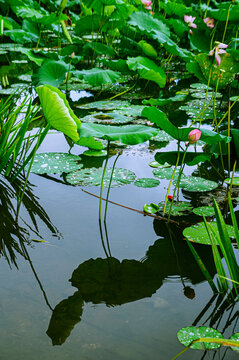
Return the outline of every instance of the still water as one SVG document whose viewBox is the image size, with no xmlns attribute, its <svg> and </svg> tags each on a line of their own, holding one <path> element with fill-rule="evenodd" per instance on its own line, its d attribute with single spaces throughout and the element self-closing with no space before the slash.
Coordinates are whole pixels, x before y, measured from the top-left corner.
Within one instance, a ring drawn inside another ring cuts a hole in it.
<svg viewBox="0 0 239 360">
<path fill-rule="evenodd" d="M 22 205 L 20 216 L 21 235 L 25 228 L 29 232 L 22 236 L 30 244 L 24 244 L 25 258 L 18 253 L 11 244 L 10 237 L 18 242 L 19 233 L 13 231 L 10 225 L 6 227 L 7 218 L 11 212 L 9 205 L 4 202 L 6 197 L 1 191 L 1 215 L 4 228 L 1 237 L 10 243 L 9 247 L 16 256 L 16 265 L 11 263 L 11 268 L 4 257 L 0 257 L 0 287 L 1 291 L 0 310 L 0 360 L 19 360 L 59 359 L 102 360 L 113 359 L 117 360 L 170 359 L 183 349 L 176 336 L 178 330 L 183 327 L 192 325 L 217 327 L 227 337 L 238 331 L 237 326 L 236 306 L 226 306 L 215 297 L 196 264 L 186 244 L 180 237 L 175 228 L 168 234 L 165 224 L 137 212 L 109 203 L 106 227 L 102 224 L 101 234 L 98 218 L 99 199 L 82 191 L 80 187 L 67 186 L 61 176 L 52 176 L 56 181 L 31 173 L 30 180 L 32 190 L 28 203 L 28 209 Z M 158 202 L 164 199 L 168 182 L 162 181 L 158 188 L 148 189 L 140 188 L 132 185 L 111 189 L 110 200 L 140 210 L 145 203 Z M 143 144 L 125 152 L 119 158 L 116 166 L 134 171 L 138 177 L 152 177 L 152 169 L 147 165 L 153 159 L 153 152 L 147 151 L 147 145 Z M 183 354 L 179 359 L 235 359 L 239 356 L 229 349 L 224 348 L 215 352 L 207 352 L 190 350 Z M 67 152 L 68 148 L 62 135 L 52 133 L 41 147 L 40 152 L 51 151 Z M 210 249 L 205 245 L 197 248 L 210 270 L 214 273 Z M 86 190 L 99 196 L 99 188 L 89 186 Z M 78 154 L 81 149 L 74 147 L 73 153 Z M 111 255 L 110 259 L 105 255 L 104 247 Z M 15 206 L 15 199 L 10 196 L 11 203 Z M 109 162 L 111 166 L 114 160 L 113 156 Z M 33 198 L 38 204 L 33 206 Z"/>
</svg>

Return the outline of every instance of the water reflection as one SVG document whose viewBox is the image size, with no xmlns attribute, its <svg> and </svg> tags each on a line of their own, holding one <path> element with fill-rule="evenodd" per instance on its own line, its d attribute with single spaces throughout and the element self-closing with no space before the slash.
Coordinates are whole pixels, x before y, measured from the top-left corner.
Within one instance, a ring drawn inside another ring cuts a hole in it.
<svg viewBox="0 0 239 360">
<path fill-rule="evenodd" d="M 6 259 L 10 266 L 13 264 L 17 267 L 17 253 L 27 259 L 25 245 L 32 245 L 33 241 L 31 234 L 34 234 L 38 239 L 42 240 L 42 237 L 40 233 L 38 224 L 39 220 L 44 223 L 53 235 L 59 238 L 60 234 L 56 227 L 52 223 L 46 212 L 39 203 L 37 197 L 33 194 L 32 185 L 28 182 L 22 201 L 22 211 L 26 211 L 30 219 L 27 221 L 20 216 L 19 221 L 16 221 L 17 213 L 17 199 L 24 180 L 21 176 L 14 181 L 11 185 L 6 178 L 0 178 L 0 225 L 1 229 L 0 236 L 0 254 Z"/>
<path fill-rule="evenodd" d="M 104 258 L 90 259 L 80 264 L 73 272 L 70 281 L 72 285 L 78 289 L 73 296 L 63 300 L 57 305 L 53 311 L 47 332 L 47 335 L 51 338 L 53 345 L 60 345 L 64 343 L 76 324 L 81 321 L 84 303 L 103 304 L 109 307 L 122 305 L 131 302 L 152 296 L 163 284 L 170 277 L 177 277 L 178 281 L 182 281 L 183 290 L 186 296 L 192 299 L 195 295 L 194 290 L 189 286 L 184 285 L 188 281 L 193 284 L 204 281 L 203 275 L 198 271 L 198 267 L 191 254 L 186 243 L 181 241 L 173 242 L 168 238 L 159 238 L 153 245 L 149 247 L 144 258 L 140 260 L 128 259 L 119 260 L 111 256 Z M 200 254 L 212 276 L 215 274 L 215 270 L 212 259 L 211 247 L 200 247 L 205 249 Z"/>
</svg>

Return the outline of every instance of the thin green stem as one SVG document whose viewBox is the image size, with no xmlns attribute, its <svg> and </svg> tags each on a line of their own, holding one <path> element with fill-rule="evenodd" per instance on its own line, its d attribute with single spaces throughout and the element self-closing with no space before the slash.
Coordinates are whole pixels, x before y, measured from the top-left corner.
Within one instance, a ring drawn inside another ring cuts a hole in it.
<svg viewBox="0 0 239 360">
<path fill-rule="evenodd" d="M 106 158 L 104 167 L 101 181 L 100 194 L 99 212 L 99 221 L 101 221 L 102 202 L 103 188 L 105 174 L 107 166 L 107 165 L 109 158 L 109 147 L 110 141 L 108 141 L 107 148 L 107 158 Z"/>
<path fill-rule="evenodd" d="M 232 1 L 228 9 L 227 17 L 225 26 L 223 35 L 222 39 L 222 43 L 224 42 L 227 29 L 229 18 L 230 11 L 234 1 L 232 0 Z"/>
</svg>

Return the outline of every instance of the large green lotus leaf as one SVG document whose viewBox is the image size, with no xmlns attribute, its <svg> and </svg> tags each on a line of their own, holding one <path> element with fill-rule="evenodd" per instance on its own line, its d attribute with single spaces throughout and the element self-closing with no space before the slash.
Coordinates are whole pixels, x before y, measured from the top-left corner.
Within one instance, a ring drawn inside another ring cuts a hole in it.
<svg viewBox="0 0 239 360">
<path fill-rule="evenodd" d="M 168 119 L 165 113 L 155 107 L 148 107 L 143 109 L 142 116 L 146 117 L 175 139 L 182 141 L 187 141 L 189 132 L 196 128 L 178 128 L 171 123 Z M 201 138 L 199 139 L 209 144 L 214 144 L 223 141 L 227 143 L 231 140 L 231 138 L 220 134 L 210 130 L 200 128 L 201 134 Z"/>
<path fill-rule="evenodd" d="M 111 125 L 124 124 L 128 123 L 132 121 L 132 118 L 127 117 L 123 115 L 116 113 L 118 112 L 112 113 L 105 113 L 101 112 L 99 113 L 93 113 L 82 118 L 81 119 L 82 122 L 89 123 L 95 123 L 107 125 Z"/>
<path fill-rule="evenodd" d="M 54 87 L 49 85 L 43 85 L 36 88 L 36 90 L 39 96 L 44 116 L 47 122 L 53 127 L 58 130 L 62 132 L 69 137 L 76 143 L 79 139 L 79 135 L 77 131 L 81 124 L 80 120 L 77 118 L 71 109 L 65 96 L 61 91 Z"/>
<path fill-rule="evenodd" d="M 116 60 L 102 59 L 102 64 L 110 68 L 111 70 L 118 71 L 124 75 L 130 75 L 131 73 L 131 72 L 128 67 L 127 64 L 126 60 L 120 59 Z"/>
<path fill-rule="evenodd" d="M 166 205 L 166 207 L 165 214 L 169 214 L 175 216 L 180 216 L 185 215 L 185 211 L 186 213 L 190 211 L 191 211 L 193 207 L 192 206 L 189 202 L 184 201 L 174 202 L 172 205 L 170 201 L 168 201 Z M 164 202 L 160 202 L 158 205 L 159 207 L 158 211 L 161 212 L 163 212 L 164 206 Z"/>
<path fill-rule="evenodd" d="M 80 17 L 80 20 L 76 21 L 76 26 L 75 30 L 77 35 L 84 35 L 89 33 L 90 34 L 96 31 L 97 32 L 101 27 L 105 20 L 103 16 L 102 18 L 102 14 L 100 15 L 99 15 L 95 13 L 90 15 Z"/>
<path fill-rule="evenodd" d="M 213 216 L 215 215 L 215 211 L 213 206 L 201 206 L 203 207 L 199 207 L 192 210 L 194 214 L 198 215 L 199 216 Z"/>
<path fill-rule="evenodd" d="M 231 346 L 231 349 L 239 353 L 239 346 L 238 348 L 239 344 L 239 333 L 237 333 L 233 334 L 230 338 L 230 340 L 232 340 L 238 342 L 238 346 Z"/>
<path fill-rule="evenodd" d="M 210 180 L 206 180 L 200 177 L 186 176 L 188 177 L 181 178 L 179 186 L 183 189 L 190 192 L 201 192 L 210 191 L 218 187 L 218 184 L 215 182 Z M 175 185 L 177 184 L 174 181 Z"/>
<path fill-rule="evenodd" d="M 141 178 L 137 179 L 134 183 L 137 187 L 150 188 L 157 187 L 160 183 L 160 181 L 156 179 L 152 178 Z"/>
<path fill-rule="evenodd" d="M 211 38 L 208 32 L 208 29 L 203 30 L 200 28 L 198 28 L 193 30 L 193 34 L 190 37 L 190 44 L 192 49 L 200 52 L 207 53 L 210 51 L 210 44 Z"/>
<path fill-rule="evenodd" d="M 154 177 L 155 176 L 161 179 L 166 179 L 170 180 L 172 177 L 174 170 L 173 168 L 161 168 L 163 167 L 153 170 Z M 174 179 L 178 179 L 179 171 L 180 170 L 176 170 L 174 177 Z M 184 178 L 185 176 L 182 172 L 181 178 Z"/>
<path fill-rule="evenodd" d="M 201 8 L 203 12 L 206 10 L 208 15 L 209 16 L 220 21 L 226 21 L 228 17 L 228 13 L 229 15 L 229 20 L 235 22 L 233 21 L 238 22 L 239 20 L 239 5 L 236 1 L 235 4 L 234 4 L 228 1 L 224 2 L 220 3 L 217 2 L 217 4 L 216 9 L 206 5 L 207 4 L 203 4 L 202 3 Z"/>
<path fill-rule="evenodd" d="M 206 228 L 204 223 L 203 222 L 192 226 L 185 229 L 184 228 L 183 234 L 188 240 L 194 242 L 207 245 L 211 245 L 211 242 Z M 229 225 L 225 225 L 228 233 L 229 237 L 234 238 L 235 238 L 235 234 L 233 226 Z M 219 236 L 219 234 L 216 222 L 210 222 L 208 226 L 212 226 Z"/>
<path fill-rule="evenodd" d="M 201 162 L 204 162 L 211 159 L 212 154 L 200 152 L 201 153 L 193 152 L 187 152 L 183 162 L 190 166 L 193 166 Z M 178 152 L 176 151 L 171 151 L 169 152 L 159 152 L 155 154 L 155 160 L 159 163 L 161 164 L 168 163 L 171 165 L 175 165 L 177 161 L 178 156 Z M 184 156 L 184 152 L 180 151 L 182 152 L 179 152 L 179 163 L 180 165 L 182 161 Z"/>
<path fill-rule="evenodd" d="M 146 33 L 154 39 L 161 45 L 163 45 L 168 52 L 174 55 L 182 58 L 186 61 L 189 61 L 192 56 L 188 50 L 180 48 L 170 37 L 170 31 L 168 27 L 161 21 L 152 17 L 151 15 L 145 12 L 136 12 L 131 15 L 128 23 L 133 26 L 137 26 L 142 32 Z"/>
<path fill-rule="evenodd" d="M 150 80 L 156 82 L 161 88 L 165 87 L 166 81 L 166 75 L 163 69 L 157 65 L 151 60 L 145 57 L 143 57 L 139 56 L 139 57 L 132 58 L 128 58 L 127 60 L 127 64 L 130 70 L 137 71 L 140 76 L 144 79 Z"/>
<path fill-rule="evenodd" d="M 203 326 L 199 327 L 197 327 L 191 326 L 180 329 L 177 334 L 178 339 L 184 346 L 188 346 L 194 340 L 196 340 L 200 338 L 214 338 L 223 339 L 223 337 L 221 333 L 217 330 L 212 328 Z M 222 344 L 214 343 L 203 342 L 199 342 L 192 345 L 191 348 L 194 349 L 204 350 L 215 349 L 219 348 Z"/>
<path fill-rule="evenodd" d="M 37 74 L 34 75 L 33 78 L 34 83 L 38 86 L 43 85 L 51 85 L 57 87 L 66 79 L 66 75 L 68 70 L 68 65 L 63 62 L 50 60 L 46 60 L 40 68 Z"/>
<path fill-rule="evenodd" d="M 219 67 L 214 59 L 212 64 L 212 57 L 207 54 L 200 54 L 196 55 L 195 59 L 198 63 L 205 78 L 208 80 L 210 75 L 210 85 L 214 86 L 216 87 L 218 83 L 218 88 L 223 88 L 234 79 L 235 74 L 239 71 L 239 62 L 236 62 L 231 54 L 227 53 L 221 55 L 221 63 Z M 211 70 L 212 67 L 212 72 Z"/>
<path fill-rule="evenodd" d="M 83 51 L 84 56 L 88 56 L 89 57 L 93 55 L 94 56 L 99 56 L 103 55 L 105 56 L 114 57 L 115 53 L 113 49 L 110 47 L 102 43 L 92 42 L 87 42 L 85 46 L 84 44 Z"/>
<path fill-rule="evenodd" d="M 149 164 L 150 167 L 157 168 L 166 168 L 164 167 L 168 168 L 166 167 L 171 167 L 171 165 L 166 163 L 163 165 L 160 164 L 156 161 L 151 161 Z"/>
<path fill-rule="evenodd" d="M 131 14 L 130 18 L 128 22 L 130 25 L 137 26 L 141 31 L 145 31 L 149 33 L 153 33 L 155 31 L 161 32 L 167 35 L 168 36 L 170 36 L 170 31 L 168 27 L 160 20 L 157 19 L 153 17 L 149 14 L 145 12 L 136 12 L 132 14 Z"/>
<path fill-rule="evenodd" d="M 113 100 L 104 100 L 102 101 L 98 101 L 76 106 L 78 108 L 85 109 L 89 109 L 108 110 L 112 110 L 120 108 L 124 108 L 128 109 L 128 107 L 132 105 L 129 104 L 131 103 L 127 101 Z"/>
<path fill-rule="evenodd" d="M 107 151 L 105 150 L 95 150 L 92 149 L 84 151 L 83 155 L 93 157 L 106 157 L 107 155 Z"/>
<path fill-rule="evenodd" d="M 63 172 L 67 173 L 77 169 L 80 169 L 83 165 L 78 163 L 81 159 L 79 156 L 67 153 L 59 153 L 53 152 L 51 153 L 37 153 L 34 158 L 31 169 L 31 172 L 39 174 L 59 174 Z"/>
<path fill-rule="evenodd" d="M 94 137 L 110 141 L 114 141 L 118 140 L 122 143 L 128 145 L 133 145 L 137 144 L 142 143 L 148 140 L 153 136 L 157 134 L 157 130 L 146 126 L 140 125 L 110 126 L 98 124 L 92 124 L 82 123 L 80 130 L 80 137 Z"/>
<path fill-rule="evenodd" d="M 99 68 L 93 68 L 88 70 L 74 71 L 73 74 L 80 79 L 82 79 L 87 82 L 92 86 L 97 86 L 105 84 L 113 84 L 119 80 L 120 76 L 120 74 L 114 71 L 110 70 L 106 70 Z"/>
<path fill-rule="evenodd" d="M 181 17 L 188 13 L 191 13 L 192 9 L 191 7 L 188 7 L 182 3 L 178 3 L 170 0 L 164 3 L 160 4 L 164 10 L 166 14 Z"/>
<path fill-rule="evenodd" d="M 103 172 L 102 168 L 99 169 L 95 168 L 90 168 L 88 169 L 84 169 L 77 171 L 77 170 L 70 173 L 66 176 L 66 180 L 72 185 L 87 186 L 100 186 L 102 178 Z M 135 180 L 136 176 L 132 171 L 125 169 L 119 168 L 115 168 L 112 179 L 111 187 L 115 187 L 123 185 L 129 184 Z M 105 174 L 103 187 L 108 187 L 110 182 L 112 172 L 112 168 L 107 168 Z"/>
<path fill-rule="evenodd" d="M 81 137 L 76 143 L 81 146 L 87 147 L 91 149 L 97 150 L 101 150 L 105 147 L 104 146 L 101 141 L 93 139 L 95 138 L 93 137 L 86 137 L 88 138 Z"/>
</svg>

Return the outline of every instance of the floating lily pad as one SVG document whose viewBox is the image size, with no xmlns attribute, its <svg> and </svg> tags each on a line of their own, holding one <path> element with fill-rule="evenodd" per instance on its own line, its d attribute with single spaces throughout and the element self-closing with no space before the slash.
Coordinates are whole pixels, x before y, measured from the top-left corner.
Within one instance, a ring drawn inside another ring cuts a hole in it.
<svg viewBox="0 0 239 360">
<path fill-rule="evenodd" d="M 205 98 L 207 94 L 207 100 L 209 100 L 210 102 L 211 99 L 216 97 L 217 98 L 221 98 L 222 96 L 223 95 L 219 93 L 215 94 L 212 92 L 208 92 L 206 95 L 206 92 L 202 91 L 193 91 L 195 92 L 191 93 L 191 96 L 195 98 L 201 99 L 205 99 Z"/>
<path fill-rule="evenodd" d="M 134 105 L 130 104 L 130 105 L 126 107 L 127 106 L 122 107 L 122 106 L 116 108 L 118 109 L 112 111 L 115 112 L 116 112 L 121 115 L 125 115 L 133 117 L 137 117 L 142 115 L 141 114 L 144 107 L 145 109 L 145 105 Z"/>
<path fill-rule="evenodd" d="M 174 170 L 174 168 L 161 168 L 163 167 L 153 170 L 154 177 L 155 176 L 161 179 L 166 179 L 170 180 L 173 174 Z M 176 170 L 174 177 L 175 180 L 177 180 L 179 174 L 179 170 Z M 185 177 L 186 177 L 183 173 L 181 176 L 181 179 Z"/>
<path fill-rule="evenodd" d="M 207 232 L 207 230 L 204 223 L 199 223 L 197 224 L 192 226 L 185 229 L 184 228 L 183 234 L 188 240 L 194 242 L 207 245 L 211 245 L 211 242 Z M 232 225 L 226 225 L 226 227 L 229 237 L 234 238 L 235 238 L 235 233 Z M 210 222 L 208 226 L 212 226 L 214 230 L 218 233 L 217 223 L 215 222 Z"/>
<path fill-rule="evenodd" d="M 152 161 L 149 163 L 149 167 L 150 166 L 154 168 L 164 168 L 171 167 L 171 165 L 167 163 L 163 164 L 160 164 L 156 161 Z"/>
<path fill-rule="evenodd" d="M 105 125 L 108 124 L 108 125 L 112 124 L 112 125 L 129 123 L 132 119 L 123 115 L 116 113 L 105 113 L 102 112 L 98 113 L 94 113 L 86 116 L 82 118 L 81 119 L 82 122 L 92 123 L 105 124 Z"/>
<path fill-rule="evenodd" d="M 187 115 L 191 116 L 192 117 L 196 117 L 201 114 L 203 108 L 204 106 L 203 120 L 208 119 L 213 119 L 215 114 L 214 107 L 213 109 L 214 102 L 209 98 L 207 98 L 206 103 L 204 99 L 200 99 L 194 100 L 191 101 L 186 103 L 187 104 L 182 106 L 178 109 L 186 111 Z M 215 100 L 215 105 L 216 109 L 218 108 L 220 104 L 219 100 Z M 223 115 L 223 111 L 216 110 L 217 115 L 219 116 Z M 211 102 L 210 106 L 209 104 L 210 100 Z"/>
<path fill-rule="evenodd" d="M 212 90 L 212 88 L 207 86 L 206 84 L 198 83 L 193 83 L 195 84 L 191 84 L 190 87 L 190 88 L 200 90 L 207 90 L 208 87 L 208 90 Z"/>
<path fill-rule="evenodd" d="M 67 173 L 80 168 L 84 165 L 78 163 L 81 159 L 79 156 L 66 153 L 59 153 L 54 152 L 50 153 L 40 153 L 36 154 L 30 171 L 39 174 L 59 174 L 63 172 Z"/>
<path fill-rule="evenodd" d="M 156 179 L 150 178 L 139 178 L 141 179 L 137 179 L 134 183 L 134 185 L 139 186 L 137 187 L 150 188 L 157 187 L 160 183 L 160 181 Z"/>
<path fill-rule="evenodd" d="M 232 185 L 235 186 L 239 186 L 239 177 L 233 177 Z M 231 180 L 231 178 L 227 178 L 226 180 L 225 178 L 225 183 L 230 185 L 231 183 L 232 178 Z"/>
<path fill-rule="evenodd" d="M 213 207 L 211 206 L 202 206 L 204 207 L 200 207 L 193 209 L 193 213 L 199 216 L 211 216 L 215 215 L 215 211 Z"/>
<path fill-rule="evenodd" d="M 239 346 L 239 333 L 236 333 L 234 334 L 230 337 L 230 340 L 237 341 Z M 239 352 L 239 347 L 235 346 L 231 346 L 231 349 L 237 352 L 238 354 Z"/>
<path fill-rule="evenodd" d="M 119 108 L 125 107 L 129 107 L 130 105 L 131 104 L 127 101 L 111 100 L 107 101 L 100 101 L 92 102 L 87 104 L 81 105 L 77 105 L 78 108 L 87 109 L 91 109 L 108 110 L 113 110 Z"/>
<path fill-rule="evenodd" d="M 210 191 L 218 187 L 218 184 L 215 182 L 210 180 L 206 180 L 200 177 L 187 176 L 185 176 L 181 178 L 179 186 L 180 187 L 185 190 L 187 191 L 194 192 L 199 192 Z M 175 185 L 175 180 L 174 183 Z"/>
<path fill-rule="evenodd" d="M 185 212 L 191 211 L 193 207 L 192 206 L 189 202 L 184 201 L 174 202 L 172 205 L 172 203 L 168 201 L 166 205 L 166 207 L 165 214 L 169 214 L 169 213 L 174 216 L 178 216 L 185 215 Z M 161 202 L 157 205 L 159 205 L 159 212 L 163 212 L 164 204 L 164 202 Z"/>
<path fill-rule="evenodd" d="M 197 328 L 193 326 L 189 326 L 191 327 L 186 327 L 179 330 L 177 334 L 178 339 L 184 346 L 188 346 L 194 340 L 196 340 L 200 338 L 215 338 L 222 339 L 223 337 L 221 333 L 217 330 L 209 327 L 202 326 Z M 199 342 L 192 345 L 191 348 L 194 349 L 204 350 L 215 349 L 219 348 L 222 345 L 215 343 L 207 343 Z"/>
<path fill-rule="evenodd" d="M 86 150 L 83 154 L 83 155 L 95 157 L 103 157 L 107 156 L 107 151 L 105 150 L 93 150 L 89 149 L 91 150 Z"/>
<path fill-rule="evenodd" d="M 94 168 L 87 169 L 77 170 L 70 173 L 66 176 L 66 180 L 72 185 L 87 186 L 100 186 L 103 173 L 103 169 L 101 167 L 100 169 Z M 132 171 L 125 169 L 120 168 L 116 168 L 114 171 L 112 180 L 111 187 L 114 187 L 129 184 L 135 180 L 136 176 Z M 104 187 L 108 187 L 111 178 L 112 168 L 107 168 L 105 173 L 104 182 Z"/>
</svg>

